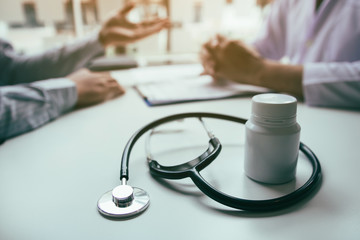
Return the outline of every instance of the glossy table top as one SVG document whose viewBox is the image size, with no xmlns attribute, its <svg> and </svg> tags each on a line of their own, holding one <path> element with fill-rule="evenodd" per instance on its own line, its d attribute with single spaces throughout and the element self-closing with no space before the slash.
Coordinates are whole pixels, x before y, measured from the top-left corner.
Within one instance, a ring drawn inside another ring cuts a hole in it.
<svg viewBox="0 0 360 240">
<path fill-rule="evenodd" d="M 155 179 L 149 173 L 143 139 L 134 148 L 130 164 L 130 184 L 147 190 L 150 197 L 150 207 L 141 215 L 135 218 L 121 221 L 104 218 L 97 210 L 97 202 L 101 195 L 119 184 L 120 159 L 126 142 L 135 131 L 150 121 L 175 113 L 186 112 L 217 112 L 246 118 L 250 116 L 250 98 L 241 98 L 180 104 L 157 107 L 148 107 L 138 93 L 129 87 L 126 95 L 117 99 L 92 107 L 72 112 L 34 131 L 12 139 L 0 146 L 0 240 L 13 239 L 146 239 L 350 239 L 360 239 L 360 194 L 358 190 L 360 162 L 358 155 L 360 132 L 360 112 L 309 107 L 300 103 L 298 107 L 298 121 L 301 126 L 301 141 L 308 145 L 317 155 L 322 165 L 323 175 L 322 185 L 311 197 L 288 209 L 270 213 L 248 213 L 225 207 L 206 197 L 187 180 L 175 182 Z M 283 186 L 267 186 L 253 182 L 244 175 L 242 167 L 243 156 L 243 126 L 234 126 L 214 123 L 214 127 L 224 142 L 224 155 L 204 171 L 204 175 L 213 185 L 230 194 L 251 196 L 257 198 L 281 194 L 295 188 L 305 181 L 309 170 L 306 161 L 300 156 L 296 180 Z M 166 150 L 169 143 L 163 143 Z"/>
</svg>

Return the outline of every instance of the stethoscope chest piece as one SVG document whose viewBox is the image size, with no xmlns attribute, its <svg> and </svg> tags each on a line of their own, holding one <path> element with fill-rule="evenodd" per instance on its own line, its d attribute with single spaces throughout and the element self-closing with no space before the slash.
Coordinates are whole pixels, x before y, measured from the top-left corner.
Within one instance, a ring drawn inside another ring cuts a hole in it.
<svg viewBox="0 0 360 240">
<path fill-rule="evenodd" d="M 142 189 L 134 187 L 127 185 L 119 185 L 112 190 L 107 192 L 99 199 L 98 204 L 98 211 L 103 215 L 108 217 L 119 218 L 126 218 L 131 217 L 140 213 L 146 210 L 150 203 L 150 199 L 148 194 Z"/>
</svg>

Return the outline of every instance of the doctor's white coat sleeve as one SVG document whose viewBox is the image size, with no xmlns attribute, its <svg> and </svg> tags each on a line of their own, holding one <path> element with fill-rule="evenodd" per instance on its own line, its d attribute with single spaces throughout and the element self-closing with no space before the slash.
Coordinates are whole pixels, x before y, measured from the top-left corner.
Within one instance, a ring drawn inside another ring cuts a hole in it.
<svg viewBox="0 0 360 240">
<path fill-rule="evenodd" d="M 305 103 L 312 106 L 316 106 L 342 108 L 353 108 L 360 109 L 360 59 L 353 61 L 317 61 L 298 63 L 304 65 L 303 80 L 303 91 Z M 262 30 L 253 45 L 260 55 L 268 59 L 275 60 L 279 60 L 287 55 L 287 47 L 290 43 L 289 37 L 305 30 L 294 31 L 294 26 L 290 27 L 288 18 L 289 11 L 302 2 L 283 0 L 278 0 L 273 3 L 271 11 L 264 25 Z M 292 56 L 288 56 L 293 63 Z M 353 50 L 359 52 L 359 48 Z"/>
<path fill-rule="evenodd" d="M 349 63 L 350 62 L 338 63 L 340 62 L 332 63 L 312 63 L 304 64 L 303 83 L 303 89 L 305 100 L 308 105 L 317 106 L 360 109 L 360 61 Z"/>
</svg>

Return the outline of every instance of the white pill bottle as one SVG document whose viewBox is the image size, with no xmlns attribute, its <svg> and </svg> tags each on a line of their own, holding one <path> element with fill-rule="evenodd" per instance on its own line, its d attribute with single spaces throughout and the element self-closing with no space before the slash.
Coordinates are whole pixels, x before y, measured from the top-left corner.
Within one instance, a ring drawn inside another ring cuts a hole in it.
<svg viewBox="0 0 360 240">
<path fill-rule="evenodd" d="M 296 122 L 297 101 L 294 97 L 283 94 L 266 93 L 257 95 L 252 98 L 252 110 L 250 119 L 246 122 L 245 153 L 244 169 L 247 176 L 256 181 L 269 184 L 279 184 L 288 182 L 294 179 L 296 174 L 296 169 L 299 150 L 300 138 L 300 125 Z"/>
</svg>

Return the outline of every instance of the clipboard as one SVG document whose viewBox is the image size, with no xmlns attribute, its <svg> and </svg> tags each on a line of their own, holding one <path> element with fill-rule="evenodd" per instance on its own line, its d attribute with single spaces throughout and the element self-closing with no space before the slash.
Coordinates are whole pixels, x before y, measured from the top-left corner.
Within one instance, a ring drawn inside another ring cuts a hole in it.
<svg viewBox="0 0 360 240">
<path fill-rule="evenodd" d="M 248 85 L 240 84 L 228 81 L 215 81 L 209 76 L 197 76 L 192 78 L 177 79 L 164 82 L 141 84 L 136 85 L 135 88 L 140 95 L 149 106 L 158 106 L 171 104 L 213 100 L 252 96 L 259 93 L 269 92 L 270 89 Z"/>
</svg>

